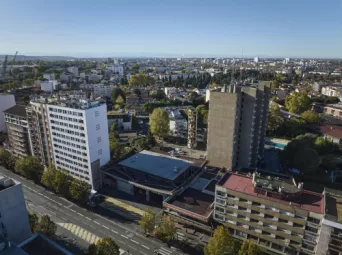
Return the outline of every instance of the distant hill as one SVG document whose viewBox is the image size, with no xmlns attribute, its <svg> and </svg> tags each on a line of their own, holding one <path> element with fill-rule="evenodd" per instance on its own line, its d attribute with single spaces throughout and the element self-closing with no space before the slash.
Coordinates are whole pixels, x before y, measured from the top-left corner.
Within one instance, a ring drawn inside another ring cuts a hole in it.
<svg viewBox="0 0 342 255">
<path fill-rule="evenodd" d="M 38 60 L 50 61 L 67 60 L 75 60 L 79 58 L 64 56 L 33 56 L 17 55 L 16 60 L 21 61 Z M 0 55 L 0 62 L 4 61 L 6 55 Z M 13 59 L 14 55 L 8 55 L 8 60 L 10 60 L 11 61 Z"/>
</svg>

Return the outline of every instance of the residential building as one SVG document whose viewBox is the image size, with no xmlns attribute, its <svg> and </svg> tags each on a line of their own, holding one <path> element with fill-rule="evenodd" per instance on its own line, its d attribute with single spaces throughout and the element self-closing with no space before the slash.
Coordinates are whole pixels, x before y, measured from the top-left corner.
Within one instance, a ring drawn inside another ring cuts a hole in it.
<svg viewBox="0 0 342 255">
<path fill-rule="evenodd" d="M 68 72 L 72 73 L 74 76 L 74 77 L 78 77 L 79 75 L 78 67 L 74 66 L 70 67 L 67 68 Z"/>
<path fill-rule="evenodd" d="M 122 112 L 123 113 L 112 111 L 108 112 L 107 111 L 108 127 L 110 127 L 112 123 L 115 123 L 118 130 L 122 130 L 127 131 L 132 130 L 132 117 L 130 113 L 126 113 Z"/>
<path fill-rule="evenodd" d="M 259 57 L 255 57 L 254 60 L 255 63 L 259 63 Z"/>
<path fill-rule="evenodd" d="M 99 101 L 92 101 L 85 99 L 82 94 L 76 94 L 54 95 L 51 97 L 33 97 L 27 110 L 29 126 L 29 131 L 33 155 L 37 157 L 46 165 L 53 163 L 57 169 L 63 169 L 72 176 L 87 182 L 95 189 L 100 188 L 100 167 L 108 162 L 110 158 L 109 147 L 108 127 L 106 110 L 106 104 L 103 104 Z"/>
<path fill-rule="evenodd" d="M 45 73 L 44 75 L 43 73 L 43 78 L 47 80 L 55 80 L 55 74 L 53 73 Z"/>
<path fill-rule="evenodd" d="M 326 116 L 332 117 L 337 119 L 341 119 L 342 117 L 342 104 L 340 103 L 334 104 L 322 105 L 314 103 L 313 106 L 313 110 L 314 110 L 319 113 L 321 113 Z"/>
<path fill-rule="evenodd" d="M 13 106 L 16 105 L 15 99 L 14 95 L 10 94 L 6 94 L 0 93 L 0 132 L 7 132 L 6 123 L 5 125 L 4 111 Z"/>
<path fill-rule="evenodd" d="M 67 82 L 71 82 L 73 78 L 73 73 L 68 72 L 64 72 L 60 74 L 60 80 L 63 81 Z"/>
<path fill-rule="evenodd" d="M 107 68 L 105 69 L 110 70 L 114 73 L 118 73 L 120 75 L 124 75 L 124 66 L 119 64 L 116 64 L 112 65 L 107 66 Z"/>
<path fill-rule="evenodd" d="M 30 146 L 28 132 L 28 125 L 26 111 L 25 106 L 20 105 L 16 105 L 4 111 L 5 116 L 5 120 L 7 128 L 10 150 L 15 156 L 30 156 Z"/>
<path fill-rule="evenodd" d="M 315 254 L 318 249 L 317 244 L 321 230 L 324 208 L 324 199 L 321 194 L 308 191 L 303 189 L 303 183 L 296 183 L 292 177 L 272 173 L 260 172 L 245 175 L 232 172 L 228 172 L 219 182 L 216 186 L 215 198 L 214 219 L 228 228 L 234 237 L 243 240 L 248 239 L 265 248 L 272 254 L 285 254 L 290 255 Z"/>
<path fill-rule="evenodd" d="M 261 82 L 252 86 L 230 86 L 221 90 L 224 92 L 211 92 L 209 109 L 208 124 L 207 158 L 211 166 L 222 167 L 229 169 L 236 167 L 248 167 L 257 165 L 258 157 L 263 154 L 264 144 L 264 139 L 266 131 L 267 117 L 268 112 L 270 91 L 269 82 Z"/>
<path fill-rule="evenodd" d="M 321 93 L 324 95 L 332 97 L 336 97 L 340 99 L 342 99 L 342 93 L 341 95 L 342 88 L 342 84 L 334 84 L 334 85 L 322 87 Z"/>
<path fill-rule="evenodd" d="M 318 241 L 316 255 L 338 255 L 342 254 L 342 193 L 341 191 L 325 188 L 324 193 L 324 200 L 325 204 L 324 217 L 322 221 L 322 225 Z"/>
<path fill-rule="evenodd" d="M 22 188 L 22 184 L 6 177 L 0 175 L 0 236 L 3 236 L 12 242 L 19 243 L 24 240 L 31 236 L 31 231 L 29 223 L 28 215 Z"/>
<path fill-rule="evenodd" d="M 206 101 L 207 103 L 210 99 L 211 92 L 217 92 L 221 91 L 221 88 L 213 88 L 209 89 L 206 89 L 206 95 L 205 93 L 206 97 Z"/>
<path fill-rule="evenodd" d="M 110 97 L 111 95 L 112 90 L 113 90 L 117 87 L 113 85 L 95 84 L 85 84 L 83 87 L 83 88 L 88 89 L 90 89 L 93 93 L 94 98 L 103 97 Z"/>
<path fill-rule="evenodd" d="M 166 110 L 169 116 L 169 122 L 170 132 L 170 136 L 181 136 L 185 137 L 187 136 L 188 124 L 184 114 L 182 114 L 181 109 L 176 107 L 166 107 L 162 109 L 164 109 Z"/>
<path fill-rule="evenodd" d="M 342 127 L 338 125 L 322 124 L 320 125 L 313 125 L 309 127 L 308 128 L 317 133 L 321 135 L 326 139 L 330 141 L 339 145 L 342 144 Z"/>
<path fill-rule="evenodd" d="M 56 85 L 57 81 L 53 82 L 54 81 L 48 80 L 50 81 L 44 81 L 40 83 L 41 90 L 45 92 L 52 92 L 54 89 L 54 84 L 55 82 Z"/>
<path fill-rule="evenodd" d="M 329 85 L 325 82 L 314 82 L 312 86 L 313 90 L 319 93 L 323 92 L 322 91 L 322 88 L 327 86 Z"/>
</svg>

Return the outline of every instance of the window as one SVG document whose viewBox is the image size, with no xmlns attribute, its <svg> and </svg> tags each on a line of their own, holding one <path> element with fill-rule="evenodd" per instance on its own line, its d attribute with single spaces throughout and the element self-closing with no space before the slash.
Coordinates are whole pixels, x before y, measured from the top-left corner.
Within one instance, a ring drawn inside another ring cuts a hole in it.
<svg viewBox="0 0 342 255">
<path fill-rule="evenodd" d="M 101 149 L 99 150 L 98 151 L 98 155 L 102 155 L 102 149 Z"/>
<path fill-rule="evenodd" d="M 96 130 L 100 130 L 100 124 L 97 124 L 96 126 Z"/>
<path fill-rule="evenodd" d="M 78 113 L 78 116 L 82 117 L 84 115 L 82 113 Z"/>
<path fill-rule="evenodd" d="M 225 193 L 221 191 L 217 191 L 216 194 L 219 196 L 225 197 Z"/>
<path fill-rule="evenodd" d="M 100 143 L 101 141 L 101 137 L 98 137 L 97 139 L 97 143 Z"/>
<path fill-rule="evenodd" d="M 95 111 L 95 117 L 98 117 L 99 115 L 99 111 Z"/>
</svg>

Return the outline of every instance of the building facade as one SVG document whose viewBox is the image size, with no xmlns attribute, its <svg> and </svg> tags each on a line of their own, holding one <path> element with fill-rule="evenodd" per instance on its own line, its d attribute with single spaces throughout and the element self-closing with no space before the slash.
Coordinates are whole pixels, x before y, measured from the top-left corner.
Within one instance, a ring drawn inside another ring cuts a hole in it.
<svg viewBox="0 0 342 255">
<path fill-rule="evenodd" d="M 242 86 L 244 87 L 231 86 L 227 89 L 223 88 L 223 92 L 211 92 L 208 122 L 207 158 L 211 165 L 231 169 L 234 167 L 245 167 L 256 166 L 258 158 L 263 152 L 267 121 L 270 91 L 268 83 L 262 83 L 251 86 Z"/>
<path fill-rule="evenodd" d="M 14 106 L 16 104 L 15 100 L 14 95 L 8 94 L 4 94 L 0 93 L 0 132 L 7 132 L 7 128 L 6 127 L 4 114 L 3 112 L 9 108 Z"/>
<path fill-rule="evenodd" d="M 323 196 L 320 194 L 304 190 L 301 182 L 297 186 L 293 179 L 277 177 L 264 176 L 259 173 L 255 173 L 252 175 L 242 175 L 230 172 L 226 174 L 216 186 L 214 215 L 214 219 L 228 228 L 236 238 L 243 240 L 248 239 L 265 248 L 272 254 L 287 254 L 292 255 L 313 254 L 317 254 L 319 235 L 321 231 L 324 206 Z"/>
<path fill-rule="evenodd" d="M 20 105 L 16 105 L 4 111 L 5 116 L 5 120 L 7 128 L 10 150 L 14 155 L 19 157 L 24 156 L 28 156 L 31 154 L 28 132 L 28 125 L 25 107 Z"/>
<path fill-rule="evenodd" d="M 31 236 L 31 231 L 29 223 L 28 215 L 27 211 L 21 183 L 15 181 L 7 178 L 0 175 L 0 234 L 11 241 L 15 243 L 19 243 Z"/>
</svg>

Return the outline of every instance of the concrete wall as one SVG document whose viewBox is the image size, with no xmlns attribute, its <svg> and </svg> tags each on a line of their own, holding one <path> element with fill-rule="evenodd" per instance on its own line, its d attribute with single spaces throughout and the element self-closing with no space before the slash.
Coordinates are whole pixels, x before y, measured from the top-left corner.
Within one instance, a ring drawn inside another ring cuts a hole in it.
<svg viewBox="0 0 342 255">
<path fill-rule="evenodd" d="M 208 150 L 207 159 L 209 160 L 209 164 L 215 166 L 220 167 L 224 167 L 230 170 L 234 164 L 234 136 L 236 132 L 235 130 L 237 114 L 237 107 L 239 95 L 235 93 L 231 93 L 211 92 L 209 111 L 208 124 L 208 135 L 207 152 Z"/>
<path fill-rule="evenodd" d="M 11 241 L 17 244 L 21 242 L 31 236 L 31 233 L 28 216 L 21 184 L 16 185 L 0 191 L 0 214 L 1 212 L 0 220 L 0 234 L 4 234 L 3 230 L 5 230 L 1 227 L 1 223 L 3 223 L 7 234 L 7 238 Z"/>
<path fill-rule="evenodd" d="M 4 114 L 4 110 L 6 110 L 11 107 L 12 107 L 16 104 L 15 100 L 14 95 L 10 94 L 0 94 L 0 132 L 7 132 L 7 129 L 5 123 Z"/>
</svg>

